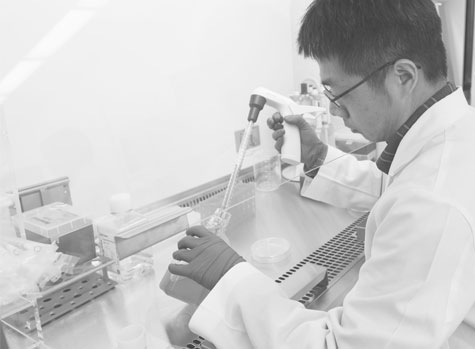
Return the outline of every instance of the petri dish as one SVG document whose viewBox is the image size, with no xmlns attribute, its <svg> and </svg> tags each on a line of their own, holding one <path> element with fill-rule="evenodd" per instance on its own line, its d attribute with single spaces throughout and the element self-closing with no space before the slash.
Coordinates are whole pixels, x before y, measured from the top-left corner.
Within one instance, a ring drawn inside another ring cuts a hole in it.
<svg viewBox="0 0 475 349">
<path fill-rule="evenodd" d="M 293 181 L 294 182 L 298 182 L 300 181 L 300 177 L 304 174 L 303 168 L 303 164 L 298 164 L 300 165 L 290 165 L 286 167 L 282 170 L 282 177 L 287 180 Z"/>
<path fill-rule="evenodd" d="M 286 239 L 282 238 L 274 237 L 269 238 L 261 239 L 252 244 L 251 249 L 252 254 L 252 258 L 257 262 L 262 263 L 276 263 L 281 261 L 288 257 L 290 253 L 290 244 Z"/>
</svg>

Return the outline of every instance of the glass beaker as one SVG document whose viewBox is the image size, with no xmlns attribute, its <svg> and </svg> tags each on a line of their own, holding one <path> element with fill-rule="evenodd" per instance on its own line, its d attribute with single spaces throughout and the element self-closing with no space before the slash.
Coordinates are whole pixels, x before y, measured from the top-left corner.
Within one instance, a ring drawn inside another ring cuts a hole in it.
<svg viewBox="0 0 475 349">
<path fill-rule="evenodd" d="M 253 165 L 256 190 L 263 191 L 272 191 L 276 189 L 280 186 L 281 182 L 281 164 L 280 155 L 277 154 L 266 159 L 256 163 Z"/>
</svg>

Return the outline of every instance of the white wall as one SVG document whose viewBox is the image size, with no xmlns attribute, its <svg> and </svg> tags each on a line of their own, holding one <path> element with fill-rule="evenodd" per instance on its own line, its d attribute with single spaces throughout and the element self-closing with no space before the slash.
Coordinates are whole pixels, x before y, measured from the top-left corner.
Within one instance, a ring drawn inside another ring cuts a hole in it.
<svg viewBox="0 0 475 349">
<path fill-rule="evenodd" d="M 65 175 L 70 177 L 74 205 L 90 215 L 104 214 L 108 209 L 107 200 L 111 194 L 122 191 L 130 192 L 136 207 L 171 195 L 230 173 L 235 159 L 234 130 L 245 128 L 250 91 L 261 85 L 287 95 L 294 88 L 292 20 L 291 0 L 194 1 L 190 0 L 100 0 L 98 7 L 93 0 L 74 1 L 64 0 L 0 0 L 0 45 L 2 52 L 0 63 L 0 83 L 21 59 L 31 57 L 31 49 L 54 28 L 56 23 L 78 11 L 92 11 L 91 20 L 59 49 L 41 62 L 40 67 L 5 99 L 4 107 L 18 186 L 24 186 Z M 273 145 L 265 125 L 265 118 L 272 112 L 266 108 L 260 118 L 261 138 L 267 148 Z"/>
<path fill-rule="evenodd" d="M 458 86 L 462 86 L 463 72 L 464 48 L 465 26 L 465 18 L 466 0 L 446 0 L 441 2 L 440 10 L 440 14 L 442 21 L 443 37 L 447 52 L 448 68 L 449 79 Z"/>
<path fill-rule="evenodd" d="M 312 0 L 294 0 L 292 6 L 292 21 L 293 55 L 293 64 L 295 80 L 294 85 L 294 89 L 298 91 L 300 90 L 300 83 L 310 79 L 318 83 L 320 80 L 319 67 L 316 61 L 309 58 L 305 58 L 301 55 L 298 54 L 298 48 L 297 41 L 298 33 L 301 23 L 302 18 L 305 13 L 307 8 L 312 2 Z"/>
</svg>

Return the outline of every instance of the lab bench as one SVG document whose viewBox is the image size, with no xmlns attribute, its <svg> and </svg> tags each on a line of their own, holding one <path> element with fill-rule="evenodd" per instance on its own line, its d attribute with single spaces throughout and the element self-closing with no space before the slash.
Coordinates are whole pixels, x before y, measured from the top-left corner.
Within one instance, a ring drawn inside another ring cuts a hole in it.
<svg viewBox="0 0 475 349">
<path fill-rule="evenodd" d="M 344 296 L 357 280 L 358 271 L 362 261 L 362 245 L 355 233 L 346 228 L 357 223 L 363 212 L 352 212 L 307 199 L 299 196 L 299 184 L 295 182 L 287 182 L 274 191 L 268 192 L 252 191 L 252 195 L 247 199 L 247 216 L 230 225 L 227 233 L 231 246 L 247 260 L 271 278 L 276 280 L 284 273 L 293 268 L 307 258 L 313 259 L 328 268 L 330 280 L 329 288 L 312 298 L 310 293 L 303 301 L 308 308 L 325 310 L 340 304 Z M 187 325 L 196 307 L 186 304 L 165 294 L 158 285 L 171 260 L 171 254 L 176 248 L 176 243 L 180 238 L 180 234 L 163 241 L 152 247 L 154 268 L 140 277 L 120 283 L 113 289 L 97 298 L 44 326 L 43 331 L 45 345 L 51 349 L 108 348 L 115 348 L 115 336 L 128 324 L 142 324 L 147 330 L 148 348 L 167 348 L 167 343 L 171 343 L 177 348 L 214 348 L 211 344 L 189 331 Z M 275 263 L 261 264 L 252 259 L 251 246 L 256 241 L 268 237 L 281 237 L 290 242 L 290 254 L 283 260 Z M 22 343 L 17 337 L 7 331 L 7 338 L 12 349 L 22 348 Z M 356 250 L 348 252 L 341 247 L 342 239 L 350 239 L 359 246 Z M 324 264 L 326 257 L 336 259 L 335 263 Z M 254 182 L 244 183 L 249 188 L 254 188 Z M 341 256 L 348 261 L 342 266 Z M 349 253 L 345 258 L 344 253 Z"/>
</svg>

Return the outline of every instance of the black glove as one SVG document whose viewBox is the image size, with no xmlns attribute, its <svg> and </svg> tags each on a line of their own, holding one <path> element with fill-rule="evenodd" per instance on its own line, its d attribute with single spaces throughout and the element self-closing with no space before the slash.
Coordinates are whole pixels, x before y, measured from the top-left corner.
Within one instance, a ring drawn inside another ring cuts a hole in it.
<svg viewBox="0 0 475 349">
<path fill-rule="evenodd" d="M 202 226 L 195 226 L 190 228 L 186 232 L 187 236 L 181 239 L 178 243 L 179 250 L 173 253 L 173 259 L 186 262 L 189 264 L 170 264 L 168 269 L 170 273 L 190 278 L 209 290 L 211 290 L 226 272 L 238 263 L 246 261 L 240 256 L 219 237 L 212 233 Z"/>
<path fill-rule="evenodd" d="M 317 174 L 319 166 L 323 164 L 328 151 L 328 146 L 319 139 L 316 134 L 314 129 L 307 123 L 301 115 L 294 115 L 283 118 L 279 113 L 275 113 L 272 117 L 267 119 L 267 124 L 270 129 L 274 130 L 272 136 L 275 141 L 275 148 L 280 154 L 284 139 L 285 132 L 282 125 L 284 121 L 291 125 L 295 125 L 299 128 L 301 145 L 301 158 L 304 165 L 304 171 L 307 176 L 313 177 Z"/>
</svg>

